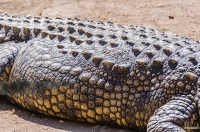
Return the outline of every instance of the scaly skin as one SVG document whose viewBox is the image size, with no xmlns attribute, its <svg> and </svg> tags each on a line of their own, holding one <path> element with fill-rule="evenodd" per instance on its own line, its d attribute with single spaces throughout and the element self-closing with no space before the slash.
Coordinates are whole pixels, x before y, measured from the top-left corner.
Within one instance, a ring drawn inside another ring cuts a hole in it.
<svg viewBox="0 0 200 132">
<path fill-rule="evenodd" d="M 0 86 L 7 91 L 8 98 L 14 103 L 22 106 L 27 109 L 49 115 L 67 119 L 83 121 L 92 123 L 116 125 L 150 132 L 169 131 L 184 131 L 184 127 L 195 127 L 199 126 L 199 114 L 200 105 L 198 105 L 199 96 L 200 54 L 200 43 L 193 40 L 178 36 L 172 33 L 139 26 L 125 26 L 109 23 L 87 21 L 83 21 L 78 19 L 70 20 L 57 19 L 53 20 L 48 19 L 51 22 L 45 22 L 47 19 L 42 19 L 38 18 L 9 16 L 7 14 L 3 14 L 0 19 L 0 33 L 1 37 L 0 52 L 0 80 L 6 84 Z"/>
</svg>

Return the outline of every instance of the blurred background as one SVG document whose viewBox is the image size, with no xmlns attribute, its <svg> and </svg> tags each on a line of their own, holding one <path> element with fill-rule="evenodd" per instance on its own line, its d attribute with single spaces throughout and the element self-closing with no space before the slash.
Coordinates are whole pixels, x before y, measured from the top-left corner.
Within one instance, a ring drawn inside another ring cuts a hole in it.
<svg viewBox="0 0 200 132">
<path fill-rule="evenodd" d="M 0 13 L 8 12 L 8 14 L 25 15 L 29 14 L 33 16 L 38 16 L 43 17 L 47 16 L 51 18 L 58 17 L 68 18 L 69 17 L 73 18 L 76 17 L 83 19 L 101 20 L 105 22 L 110 21 L 116 23 L 138 25 L 150 26 L 156 29 L 161 29 L 165 31 L 170 31 L 182 36 L 193 38 L 196 40 L 200 40 L 200 0 L 0 0 Z M 64 132 L 68 131 L 73 132 L 85 132 L 89 131 L 94 132 L 110 132 L 115 131 L 122 132 L 128 132 L 129 130 L 114 128 L 105 126 L 93 125 L 86 123 L 74 122 L 63 120 L 53 118 L 27 111 L 12 104 L 4 98 L 0 97 L 0 127 L 2 132 L 13 132 L 30 131 L 35 132 L 35 131 Z"/>
</svg>

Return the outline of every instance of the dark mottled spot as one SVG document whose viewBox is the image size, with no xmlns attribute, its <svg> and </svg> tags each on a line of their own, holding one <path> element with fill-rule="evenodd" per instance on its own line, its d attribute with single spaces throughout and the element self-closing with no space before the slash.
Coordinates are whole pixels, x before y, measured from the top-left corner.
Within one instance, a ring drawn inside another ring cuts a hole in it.
<svg viewBox="0 0 200 132">
<path fill-rule="evenodd" d="M 190 48 L 186 48 L 192 52 L 194 52 L 194 49 L 192 47 L 188 47 Z"/>
<path fill-rule="evenodd" d="M 176 59 L 171 58 L 171 59 L 168 60 L 168 64 L 171 68 L 175 68 L 176 67 L 178 63 Z"/>
<path fill-rule="evenodd" d="M 0 42 L 2 43 L 4 41 L 5 37 L 0 36 Z"/>
<path fill-rule="evenodd" d="M 167 56 L 170 56 L 172 53 L 173 52 L 169 49 L 164 48 L 163 51 Z"/>
<path fill-rule="evenodd" d="M 118 37 L 116 36 L 113 34 L 114 35 L 109 35 L 110 38 L 115 39 Z"/>
<path fill-rule="evenodd" d="M 138 35 L 143 38 L 147 38 L 147 36 L 143 34 Z"/>
<path fill-rule="evenodd" d="M 30 23 L 30 21 L 28 20 L 23 20 L 24 23 Z"/>
<path fill-rule="evenodd" d="M 49 34 L 49 37 L 51 40 L 55 38 L 57 36 L 54 34 Z"/>
<path fill-rule="evenodd" d="M 120 37 L 124 40 L 128 40 L 128 37 L 124 36 Z"/>
<path fill-rule="evenodd" d="M 41 31 L 41 29 L 35 28 L 34 27 L 33 32 L 35 35 L 36 36 L 38 36 Z"/>
<path fill-rule="evenodd" d="M 0 31 L 3 27 L 3 24 L 0 24 Z"/>
<path fill-rule="evenodd" d="M 85 33 L 85 34 L 88 38 L 92 37 L 92 34 L 88 32 Z"/>
<path fill-rule="evenodd" d="M 34 19 L 33 22 L 38 23 L 40 23 L 40 20 Z"/>
<path fill-rule="evenodd" d="M 56 45 L 58 49 L 60 49 L 64 48 L 64 46 L 60 44 L 58 44 Z"/>
<path fill-rule="evenodd" d="M 148 46 L 151 44 L 146 42 L 141 42 L 143 45 Z"/>
<path fill-rule="evenodd" d="M 74 28 L 69 26 L 67 29 L 71 35 L 72 34 L 76 31 L 75 30 Z"/>
<path fill-rule="evenodd" d="M 114 65 L 114 63 L 112 61 L 106 60 L 102 62 L 102 64 L 105 70 L 106 69 L 111 70 Z"/>
<path fill-rule="evenodd" d="M 86 43 L 89 44 L 89 45 L 94 43 L 94 41 L 90 40 L 86 40 Z"/>
<path fill-rule="evenodd" d="M 110 43 L 111 47 L 117 47 L 119 45 L 115 43 Z"/>
<path fill-rule="evenodd" d="M 57 36 L 57 37 L 59 41 L 60 42 L 64 40 L 66 38 L 64 36 L 60 35 Z"/>
<path fill-rule="evenodd" d="M 147 64 L 148 64 L 146 59 L 140 58 L 138 59 L 136 59 L 136 64 L 139 66 L 147 66 Z"/>
<path fill-rule="evenodd" d="M 152 38 L 151 36 L 152 39 L 159 40 L 159 38 L 153 36 Z"/>
<path fill-rule="evenodd" d="M 62 27 L 58 27 L 58 31 L 61 32 L 63 32 L 65 29 Z"/>
<path fill-rule="evenodd" d="M 91 59 L 93 60 L 91 61 L 97 65 L 99 65 L 103 59 L 101 59 L 103 58 L 99 56 L 95 56 Z"/>
<path fill-rule="evenodd" d="M 23 33 L 25 36 L 29 36 L 30 34 L 30 29 L 28 28 L 23 27 Z"/>
<path fill-rule="evenodd" d="M 157 67 L 161 67 L 163 64 L 163 60 L 158 58 L 155 58 L 152 63 L 153 66 Z"/>
<path fill-rule="evenodd" d="M 72 42 L 76 40 L 76 38 L 71 36 L 69 36 L 70 41 Z"/>
<path fill-rule="evenodd" d="M 97 21 L 97 24 L 104 24 L 103 21 Z"/>
<path fill-rule="evenodd" d="M 48 25 L 48 29 L 51 31 L 52 31 L 56 28 L 52 25 Z"/>
<path fill-rule="evenodd" d="M 110 21 L 106 22 L 109 24 L 113 24 L 114 23 Z"/>
<path fill-rule="evenodd" d="M 60 17 L 55 17 L 55 19 L 62 20 L 64 20 Z"/>
<path fill-rule="evenodd" d="M 146 53 L 149 58 L 153 58 L 154 54 L 150 51 L 147 51 Z"/>
<path fill-rule="evenodd" d="M 82 35 L 86 32 L 84 30 L 80 29 L 78 29 L 78 33 L 81 35 Z"/>
<path fill-rule="evenodd" d="M 178 43 L 173 44 L 180 47 L 181 45 Z"/>
<path fill-rule="evenodd" d="M 11 28 L 10 26 L 6 25 L 4 25 L 4 29 L 7 34 Z"/>
<path fill-rule="evenodd" d="M 81 45 L 79 44 L 83 43 L 83 41 L 76 39 L 75 42 L 77 45 Z"/>
<path fill-rule="evenodd" d="M 41 32 L 42 39 L 43 38 L 44 38 L 49 34 L 45 32 Z"/>
<path fill-rule="evenodd" d="M 75 16 L 74 20 L 79 21 L 81 21 L 81 19 L 76 17 Z"/>
<path fill-rule="evenodd" d="M 154 47 L 158 50 L 160 50 L 162 47 L 158 44 L 153 44 Z"/>
<path fill-rule="evenodd" d="M 101 38 L 105 37 L 101 34 L 97 34 L 96 37 Z"/>
<path fill-rule="evenodd" d="M 107 29 L 100 27 L 98 27 L 98 28 L 98 29 L 105 30 Z"/>
<path fill-rule="evenodd" d="M 127 44 L 131 46 L 134 46 L 135 45 L 134 42 L 128 41 L 126 41 L 126 45 Z"/>
<path fill-rule="evenodd" d="M 20 32 L 20 29 L 16 27 L 12 26 L 14 27 L 12 27 L 14 36 L 18 36 Z"/>
<path fill-rule="evenodd" d="M 90 25 L 87 27 L 95 29 L 96 27 L 92 25 Z"/>
<path fill-rule="evenodd" d="M 198 63 L 198 62 L 195 57 L 191 57 L 190 56 L 189 61 L 193 63 L 193 65 L 197 65 Z"/>
<path fill-rule="evenodd" d="M 78 23 L 78 26 L 86 27 L 85 26 L 83 23 Z"/>
<path fill-rule="evenodd" d="M 67 51 L 65 50 L 61 50 L 60 53 L 67 54 Z"/>
<path fill-rule="evenodd" d="M 44 20 L 44 22 L 49 24 L 50 23 L 52 22 L 49 20 Z"/>
<path fill-rule="evenodd" d="M 74 25 L 72 26 L 76 25 L 72 22 L 67 22 L 68 25 Z"/>
<path fill-rule="evenodd" d="M 169 43 L 170 43 L 170 41 L 166 39 L 165 39 L 162 41 Z"/>
<path fill-rule="evenodd" d="M 135 56 L 137 56 L 142 52 L 140 50 L 134 47 L 133 49 L 132 47 L 132 51 L 133 51 Z"/>
<path fill-rule="evenodd" d="M 93 54 L 87 51 L 86 51 L 82 53 L 85 59 L 89 59 L 91 56 Z"/>
<path fill-rule="evenodd" d="M 99 42 L 98 40 L 99 44 L 103 45 L 107 44 L 107 42 L 103 40 L 99 40 Z"/>
<path fill-rule="evenodd" d="M 72 50 L 71 53 L 75 58 L 77 56 L 79 52 L 75 50 Z"/>
</svg>

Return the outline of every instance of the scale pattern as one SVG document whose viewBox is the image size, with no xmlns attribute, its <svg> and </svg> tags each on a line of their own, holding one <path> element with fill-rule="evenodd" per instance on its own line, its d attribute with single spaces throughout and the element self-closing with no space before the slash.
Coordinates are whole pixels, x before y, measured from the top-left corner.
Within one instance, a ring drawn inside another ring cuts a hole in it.
<svg viewBox="0 0 200 132">
<path fill-rule="evenodd" d="M 192 126 L 199 126 L 199 121 L 200 105 L 198 105 L 199 92 L 200 58 L 200 47 L 199 42 L 168 32 L 140 26 L 125 26 L 118 24 L 98 22 L 94 22 L 90 20 L 68 19 L 55 18 L 55 19 L 26 16 L 19 16 L 2 14 L 0 18 L 0 81 L 6 83 L 0 87 L 6 89 L 8 97 L 12 102 L 22 106 L 27 109 L 49 115 L 67 119 L 87 122 L 92 123 L 116 125 L 140 130 L 155 131 L 184 131 L 184 128 Z"/>
</svg>

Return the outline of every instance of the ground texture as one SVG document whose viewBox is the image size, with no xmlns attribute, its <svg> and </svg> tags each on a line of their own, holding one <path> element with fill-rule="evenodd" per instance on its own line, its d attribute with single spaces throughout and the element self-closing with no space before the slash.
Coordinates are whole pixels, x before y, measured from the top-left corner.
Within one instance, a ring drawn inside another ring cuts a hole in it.
<svg viewBox="0 0 200 132">
<path fill-rule="evenodd" d="M 170 31 L 175 33 L 181 36 L 185 36 L 189 38 L 193 38 L 196 40 L 200 40 L 200 6 L 199 8 L 200 2 L 199 0 L 167 0 L 169 1 L 163 0 L 25 0 L 27 1 L 21 0 L 0 0 L 0 13 L 7 12 L 10 14 L 23 15 L 32 14 L 30 15 L 43 17 L 47 16 L 52 18 L 57 17 L 73 17 L 71 18 L 77 17 L 83 19 L 91 19 L 96 20 L 111 21 L 115 23 L 138 25 L 150 26 L 156 29 L 161 29 L 165 31 Z M 74 122 L 52 118 L 43 115 L 30 112 L 20 108 L 8 102 L 4 97 L 0 97 L 0 125 L 1 131 L 11 132 L 30 131 L 50 131 L 48 132 L 59 131 L 85 132 L 87 131 L 96 132 L 103 131 L 107 132 L 116 131 L 120 132 L 122 131 L 126 132 L 130 131 L 106 126 L 93 125 L 86 123 Z"/>
</svg>

